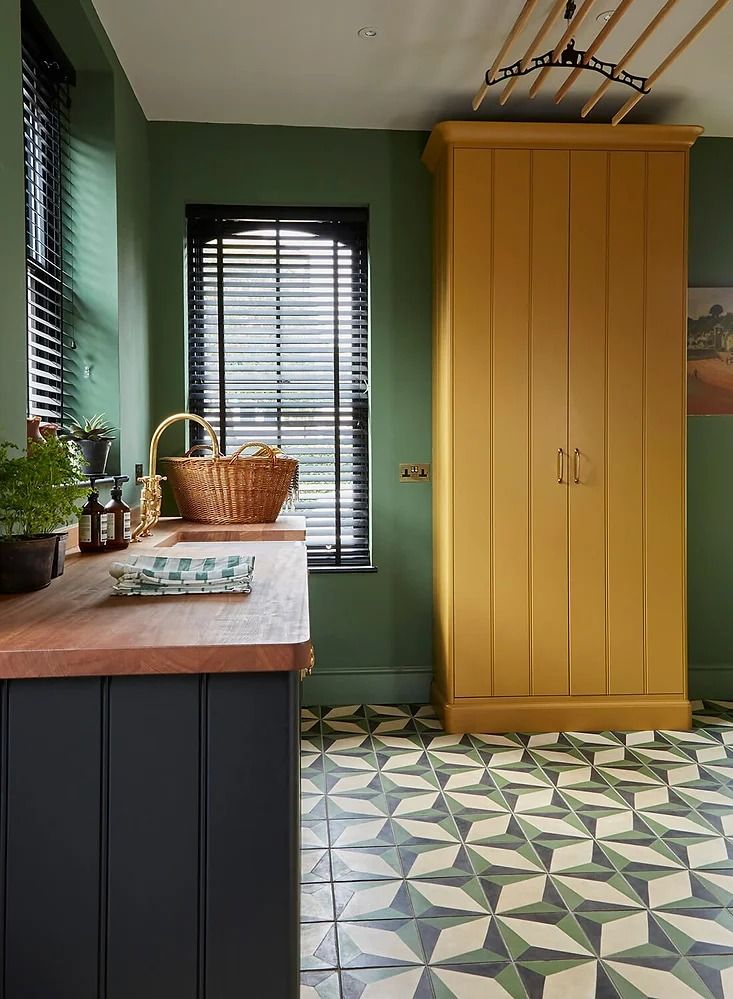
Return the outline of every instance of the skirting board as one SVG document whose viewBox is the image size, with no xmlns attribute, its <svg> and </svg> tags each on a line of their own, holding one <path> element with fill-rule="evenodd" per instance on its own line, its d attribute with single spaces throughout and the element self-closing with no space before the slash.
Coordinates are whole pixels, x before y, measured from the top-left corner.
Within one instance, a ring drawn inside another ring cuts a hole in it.
<svg viewBox="0 0 733 999">
<path fill-rule="evenodd" d="M 320 705 L 373 704 L 427 703 L 429 699 L 430 684 L 432 679 L 432 668 L 406 667 L 399 669 L 366 668 L 356 669 L 333 669 L 319 668 L 316 657 L 316 667 L 312 676 L 305 678 L 302 687 L 302 703 L 306 706 Z"/>
<path fill-rule="evenodd" d="M 689 673 L 689 691 L 691 699 L 712 699 L 733 700 L 733 663 L 713 663 L 709 664 L 690 664 Z"/>
<path fill-rule="evenodd" d="M 599 697 L 517 698 L 463 699 L 448 704 L 434 684 L 431 699 L 448 733 L 480 732 L 499 733 L 516 731 L 531 733 L 563 731 L 587 731 L 669 729 L 685 730 L 691 728 L 691 706 L 688 700 L 680 696 L 629 696 Z"/>
</svg>

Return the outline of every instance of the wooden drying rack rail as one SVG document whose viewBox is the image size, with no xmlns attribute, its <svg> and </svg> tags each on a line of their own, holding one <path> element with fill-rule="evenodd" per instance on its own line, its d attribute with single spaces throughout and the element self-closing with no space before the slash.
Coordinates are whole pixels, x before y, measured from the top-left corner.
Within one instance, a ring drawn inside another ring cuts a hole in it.
<svg viewBox="0 0 733 999">
<path fill-rule="evenodd" d="M 614 82 L 624 83 L 635 91 L 612 118 L 612 125 L 619 124 L 653 87 L 659 79 L 731 0 L 717 0 L 647 78 L 629 73 L 625 67 L 667 17 L 680 0 L 667 0 L 616 64 L 597 59 L 595 54 L 636 0 L 622 0 L 584 52 L 575 51 L 573 35 L 586 19 L 596 0 L 581 0 L 576 4 L 555 0 L 547 16 L 519 61 L 502 69 L 502 63 L 513 43 L 518 39 L 538 5 L 539 0 L 525 0 L 518 16 L 473 100 L 474 112 L 479 109 L 491 86 L 508 81 L 500 97 L 501 106 L 507 102 L 521 77 L 537 70 L 539 74 L 529 91 L 530 98 L 537 96 L 551 68 L 560 67 L 573 69 L 555 95 L 555 103 L 560 103 L 584 70 L 592 70 L 607 77 L 582 108 L 581 117 L 586 117 Z M 536 54 L 543 41 L 564 11 L 569 24 L 554 49 L 543 55 Z"/>
</svg>

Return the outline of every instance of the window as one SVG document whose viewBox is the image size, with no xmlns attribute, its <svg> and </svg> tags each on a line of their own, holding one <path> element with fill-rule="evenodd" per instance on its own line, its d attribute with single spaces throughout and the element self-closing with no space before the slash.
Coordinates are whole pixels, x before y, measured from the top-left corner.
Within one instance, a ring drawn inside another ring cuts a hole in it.
<svg viewBox="0 0 733 999">
<path fill-rule="evenodd" d="M 275 443 L 300 460 L 300 495 L 298 511 L 306 515 L 310 566 L 352 568 L 369 566 L 368 423 L 369 419 L 367 211 L 188 207 L 188 292 L 189 406 L 214 425 L 226 454 L 250 439 Z"/>
<path fill-rule="evenodd" d="M 69 238 L 68 187 L 69 88 L 73 81 L 73 73 L 41 18 L 30 4 L 24 3 L 22 23 L 22 74 L 24 129 L 28 379 L 28 412 L 50 421 L 61 422 L 64 417 L 64 345 L 71 342 L 71 250 Z"/>
</svg>

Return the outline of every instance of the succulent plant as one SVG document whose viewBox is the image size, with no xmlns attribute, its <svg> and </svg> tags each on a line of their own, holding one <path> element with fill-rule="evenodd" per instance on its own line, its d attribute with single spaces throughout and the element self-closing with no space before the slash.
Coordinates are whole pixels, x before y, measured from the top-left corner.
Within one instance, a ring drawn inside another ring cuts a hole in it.
<svg viewBox="0 0 733 999">
<path fill-rule="evenodd" d="M 73 440 L 79 441 L 86 440 L 96 441 L 101 440 L 113 440 L 115 428 L 106 419 L 105 414 L 97 414 L 90 418 L 73 422 L 68 431 L 68 437 Z"/>
</svg>

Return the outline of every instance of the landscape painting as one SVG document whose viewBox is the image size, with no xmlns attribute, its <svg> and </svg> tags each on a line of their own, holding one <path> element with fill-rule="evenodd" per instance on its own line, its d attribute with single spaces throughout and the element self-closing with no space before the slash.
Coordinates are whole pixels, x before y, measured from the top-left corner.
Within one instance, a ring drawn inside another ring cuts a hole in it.
<svg viewBox="0 0 733 999">
<path fill-rule="evenodd" d="M 690 288 L 688 296 L 687 345 L 687 399 L 688 415 L 700 415 L 733 414 L 733 288 Z"/>
</svg>

